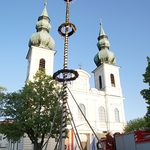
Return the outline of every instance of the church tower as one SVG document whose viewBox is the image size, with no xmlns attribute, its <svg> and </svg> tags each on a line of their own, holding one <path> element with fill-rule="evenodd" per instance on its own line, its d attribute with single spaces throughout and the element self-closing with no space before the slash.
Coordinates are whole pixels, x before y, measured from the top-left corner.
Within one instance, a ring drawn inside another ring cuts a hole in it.
<svg viewBox="0 0 150 150">
<path fill-rule="evenodd" d="M 105 105 L 103 106 L 105 109 L 105 115 L 106 113 L 105 119 L 107 126 L 107 131 L 109 132 L 111 131 L 112 133 L 118 131 L 118 132 L 122 131 L 125 125 L 124 103 L 124 98 L 122 94 L 122 91 L 120 81 L 119 71 L 120 67 L 117 65 L 116 64 L 116 59 L 114 54 L 110 49 L 110 44 L 107 36 L 104 31 L 102 24 L 100 24 L 100 31 L 99 33 L 97 46 L 99 50 L 99 52 L 95 55 L 94 60 L 95 63 L 97 67 L 93 72 L 94 74 L 95 84 L 95 88 L 99 91 L 104 93 L 105 101 Z M 102 99 L 98 99 L 101 101 L 102 101 Z"/>
<path fill-rule="evenodd" d="M 102 24 L 100 24 L 100 31 L 99 33 L 97 46 L 99 50 L 99 51 L 94 58 L 94 61 L 97 67 L 93 72 L 94 74 L 95 81 L 95 85 L 96 89 L 101 90 L 105 92 L 107 93 L 105 94 L 113 95 L 122 96 L 122 92 L 120 82 L 119 69 L 120 67 L 116 65 L 115 59 L 116 60 L 114 53 L 111 51 L 110 50 L 110 44 L 107 35 L 106 35 L 102 26 Z"/>
<path fill-rule="evenodd" d="M 32 80 L 33 78 L 33 77 L 39 69 L 45 69 L 46 74 L 51 75 L 53 74 L 54 55 L 55 53 L 55 43 L 53 39 L 50 35 L 49 33 L 51 28 L 50 21 L 47 10 L 46 5 L 47 5 L 45 2 L 44 7 L 42 14 L 40 15 L 36 24 L 36 32 L 32 34 L 32 35 L 29 41 L 29 50 L 27 54 L 26 58 L 28 61 L 28 67 L 27 76 L 27 80 Z"/>
</svg>

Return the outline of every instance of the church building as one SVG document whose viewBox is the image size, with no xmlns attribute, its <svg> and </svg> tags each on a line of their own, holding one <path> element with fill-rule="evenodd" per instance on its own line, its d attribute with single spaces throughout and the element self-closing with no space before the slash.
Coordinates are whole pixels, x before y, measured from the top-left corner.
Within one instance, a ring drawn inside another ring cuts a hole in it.
<svg viewBox="0 0 150 150">
<path fill-rule="evenodd" d="M 79 75 L 77 79 L 68 83 L 68 102 L 80 137 L 83 145 L 86 150 L 91 150 L 91 144 L 94 136 L 91 130 L 79 109 L 76 105 L 74 99 L 76 100 L 79 106 L 89 122 L 91 126 L 99 138 L 103 137 L 107 133 L 123 132 L 124 127 L 126 122 L 125 120 L 124 107 L 124 99 L 121 87 L 119 71 L 120 67 L 116 63 L 116 58 L 114 54 L 110 49 L 110 44 L 107 36 L 103 28 L 102 24 L 100 24 L 100 29 L 97 43 L 98 51 L 94 58 L 95 67 L 92 72 L 94 75 L 95 87 L 91 89 L 89 80 L 91 75 L 86 71 L 82 69 L 76 69 Z M 31 35 L 29 42 L 29 49 L 26 58 L 28 61 L 27 80 L 33 80 L 33 77 L 40 67 L 45 68 L 45 72 L 49 75 L 53 75 L 54 71 L 53 69 L 55 61 L 55 43 L 49 32 L 51 28 L 50 20 L 48 14 L 47 9 L 45 4 L 42 14 L 40 15 L 36 24 L 36 32 Z M 68 124 L 69 133 L 69 137 L 66 143 L 68 150 L 78 149 L 72 128 Z M 32 146 L 28 146 L 30 145 L 29 139 L 24 139 L 23 141 L 22 148 L 26 150 L 32 150 Z"/>
</svg>

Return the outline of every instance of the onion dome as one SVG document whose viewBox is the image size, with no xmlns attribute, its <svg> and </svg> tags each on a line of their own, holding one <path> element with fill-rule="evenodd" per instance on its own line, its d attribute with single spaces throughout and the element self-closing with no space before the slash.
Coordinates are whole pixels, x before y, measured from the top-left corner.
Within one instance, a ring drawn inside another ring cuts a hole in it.
<svg viewBox="0 0 150 150">
<path fill-rule="evenodd" d="M 32 34 L 32 35 L 29 41 L 29 47 L 34 46 L 48 49 L 53 50 L 54 50 L 55 46 L 55 43 L 53 39 L 50 35 L 49 32 L 51 27 L 50 22 L 50 21 L 46 7 L 46 3 L 45 2 L 43 11 L 41 15 L 38 19 L 38 20 L 36 24 L 36 32 Z"/>
<path fill-rule="evenodd" d="M 102 26 L 102 24 L 100 24 L 100 32 L 99 34 L 97 46 L 99 50 L 99 52 L 95 55 L 94 60 L 95 63 L 97 67 L 104 63 L 113 64 L 115 64 L 115 56 L 113 52 L 111 52 L 109 48 L 110 48 L 110 45 L 107 35 L 106 35 Z"/>
</svg>

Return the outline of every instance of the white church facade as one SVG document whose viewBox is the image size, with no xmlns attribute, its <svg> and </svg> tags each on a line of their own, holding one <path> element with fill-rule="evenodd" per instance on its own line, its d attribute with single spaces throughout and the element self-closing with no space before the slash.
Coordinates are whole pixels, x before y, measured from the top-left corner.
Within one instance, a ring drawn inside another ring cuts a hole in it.
<svg viewBox="0 0 150 150">
<path fill-rule="evenodd" d="M 101 23 L 100 29 L 97 46 L 99 50 L 94 59 L 95 65 L 96 63 L 96 68 L 92 71 L 94 75 L 95 87 L 91 89 L 89 80 L 90 78 L 90 74 L 84 70 L 80 69 L 76 69 L 79 75 L 79 77 L 74 81 L 68 83 L 68 87 L 73 95 L 71 95 L 68 90 L 68 102 L 80 137 L 85 146 L 87 150 L 91 150 L 91 145 L 93 134 L 91 130 L 82 115 L 75 103 L 73 97 L 75 98 L 82 111 L 86 117 L 95 132 L 99 138 L 103 136 L 108 132 L 112 133 L 119 132 L 123 132 L 124 127 L 126 122 L 125 120 L 124 107 L 124 98 L 122 92 L 120 80 L 119 71 L 120 67 L 116 64 L 115 60 L 115 56 L 111 50 L 110 52 L 110 46 L 108 38 L 103 29 L 102 25 Z M 36 26 L 36 31 L 31 37 L 29 41 L 29 50 L 26 58 L 28 61 L 27 80 L 32 80 L 34 75 L 38 70 L 40 66 L 44 67 L 47 75 L 53 75 L 54 71 L 53 69 L 55 61 L 55 43 L 53 39 L 49 33 L 51 26 L 49 17 L 45 6 L 43 11 L 41 15 L 38 19 Z M 74 146 L 67 149 L 73 150 L 76 143 L 72 133 L 72 128 L 68 126 L 69 130 L 69 138 L 66 144 L 71 145 L 73 142 Z M 22 148 L 19 150 L 32 150 L 32 144 L 30 147 L 30 142 L 26 139 L 23 139 Z M 28 145 L 26 142 L 28 141 Z"/>
<path fill-rule="evenodd" d="M 91 88 L 89 80 L 90 76 L 87 72 L 81 69 L 77 69 L 79 76 L 75 81 L 68 85 L 71 92 L 73 96 L 76 100 L 90 124 L 99 138 L 102 138 L 105 134 L 109 132 L 113 134 L 114 133 L 118 132 L 122 133 L 125 125 L 124 102 L 124 98 L 122 92 L 120 81 L 119 71 L 120 67 L 115 64 L 115 57 L 111 51 L 109 51 L 109 42 L 103 30 L 101 25 L 100 34 L 100 40 L 97 47 L 100 47 L 100 51 L 98 53 L 95 57 L 95 62 L 97 65 L 96 69 L 93 71 L 94 75 L 95 84 L 95 88 Z M 91 150 L 91 145 L 93 138 L 93 134 L 90 128 L 80 112 L 78 108 L 75 104 L 74 100 L 70 94 L 68 101 L 70 105 L 75 122 L 79 133 L 80 133 L 82 142 L 86 143 L 87 149 Z"/>
</svg>

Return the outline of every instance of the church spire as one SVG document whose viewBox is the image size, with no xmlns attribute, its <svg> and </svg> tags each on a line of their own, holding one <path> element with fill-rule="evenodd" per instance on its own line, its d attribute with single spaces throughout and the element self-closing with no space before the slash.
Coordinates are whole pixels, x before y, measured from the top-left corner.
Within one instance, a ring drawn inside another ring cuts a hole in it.
<svg viewBox="0 0 150 150">
<path fill-rule="evenodd" d="M 107 36 L 104 31 L 102 24 L 101 22 L 100 24 L 100 29 L 99 33 L 97 46 L 99 50 L 99 51 L 94 58 L 94 61 L 97 66 L 97 67 L 104 63 L 113 64 L 115 64 L 115 58 L 114 53 L 109 50 L 110 48 L 110 44 Z"/>
<path fill-rule="evenodd" d="M 43 0 L 44 5 L 41 14 L 38 18 L 38 20 L 36 24 L 36 29 L 35 33 L 31 34 L 33 35 L 31 36 L 28 44 L 29 44 L 29 49 L 26 58 L 28 61 L 27 80 L 33 80 L 34 75 L 35 75 L 38 70 L 44 69 L 46 74 L 49 75 L 53 75 L 54 56 L 55 52 L 55 43 L 53 39 L 49 33 L 51 28 L 50 21 L 47 10 L 47 1 L 45 0 L 45 1 Z"/>
<path fill-rule="evenodd" d="M 99 50 L 106 48 L 109 49 L 110 45 L 108 38 L 104 31 L 102 24 L 101 22 L 100 25 L 100 32 L 99 33 L 97 47 L 98 45 Z"/>
<path fill-rule="evenodd" d="M 48 17 L 47 6 L 47 0 L 44 0 L 44 8 L 42 13 L 41 16 L 44 16 Z"/>
<path fill-rule="evenodd" d="M 53 39 L 49 34 L 51 28 L 50 21 L 47 10 L 47 1 L 45 0 L 44 3 L 44 8 L 41 15 L 38 18 L 38 20 L 36 24 L 36 32 L 34 33 L 33 34 L 30 39 L 29 42 L 29 47 L 34 46 L 48 49 L 53 50 L 54 50 L 55 44 L 54 40 Z"/>
<path fill-rule="evenodd" d="M 106 35 L 103 28 L 102 23 L 101 21 L 100 24 L 100 29 L 99 36 Z"/>
</svg>

